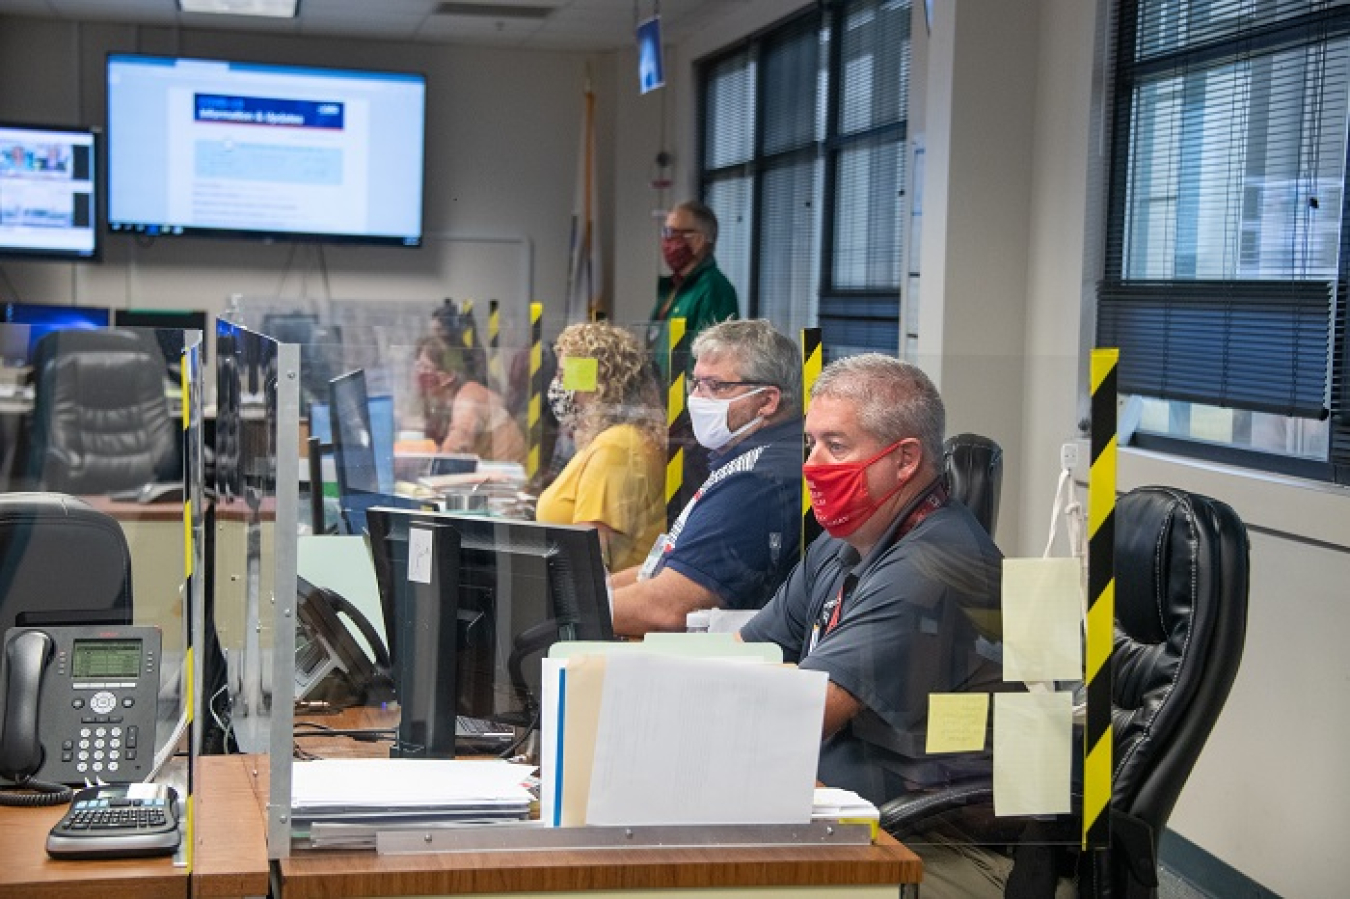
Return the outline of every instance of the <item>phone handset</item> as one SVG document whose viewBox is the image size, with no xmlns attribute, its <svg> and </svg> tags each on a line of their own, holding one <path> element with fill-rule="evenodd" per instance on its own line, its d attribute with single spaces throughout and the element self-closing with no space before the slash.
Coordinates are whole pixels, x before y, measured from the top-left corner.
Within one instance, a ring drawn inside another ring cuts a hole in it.
<svg viewBox="0 0 1350 899">
<path fill-rule="evenodd" d="M 71 791 L 63 785 L 36 779 L 34 776 L 43 765 L 44 751 L 39 738 L 41 682 L 54 651 L 55 641 L 42 630 L 26 630 L 5 641 L 3 662 L 0 666 L 0 683 L 4 684 L 3 705 L 0 715 L 0 775 L 11 780 L 20 787 L 34 791 L 20 794 L 0 793 L 0 805 L 42 806 L 69 802 Z"/>
<path fill-rule="evenodd" d="M 40 684 L 43 672 L 52 655 L 54 644 L 50 636 L 41 631 L 29 630 L 18 635 L 5 645 L 4 660 L 5 684 L 3 722 L 0 726 L 0 774 L 22 785 L 40 768 L 43 760 L 43 750 L 38 738 Z"/>
</svg>

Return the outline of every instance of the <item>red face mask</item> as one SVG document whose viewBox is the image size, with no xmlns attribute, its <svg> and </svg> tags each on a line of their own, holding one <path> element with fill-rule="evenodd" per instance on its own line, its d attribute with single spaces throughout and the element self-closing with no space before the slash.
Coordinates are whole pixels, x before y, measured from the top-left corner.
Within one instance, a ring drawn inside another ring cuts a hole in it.
<svg viewBox="0 0 1350 899">
<path fill-rule="evenodd" d="M 878 508 L 905 485 L 903 481 L 883 496 L 873 499 L 869 493 L 866 481 L 866 470 L 877 461 L 896 450 L 903 441 L 898 441 L 865 461 L 819 464 L 804 464 L 803 470 L 817 522 L 833 537 L 844 537 L 856 531 Z"/>
<path fill-rule="evenodd" d="M 694 259 L 694 252 L 688 245 L 683 236 L 675 235 L 663 239 L 662 246 L 662 252 L 664 260 L 672 272 L 676 274 L 683 274 L 684 270 Z"/>
</svg>

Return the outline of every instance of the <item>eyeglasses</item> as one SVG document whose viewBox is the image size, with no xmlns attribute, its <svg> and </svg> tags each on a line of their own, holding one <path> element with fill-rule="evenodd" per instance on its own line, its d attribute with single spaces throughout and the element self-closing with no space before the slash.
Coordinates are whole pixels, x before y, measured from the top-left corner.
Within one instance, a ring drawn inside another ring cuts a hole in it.
<svg viewBox="0 0 1350 899">
<path fill-rule="evenodd" d="M 762 387 L 775 386 L 765 382 L 757 381 L 725 381 L 712 378 L 705 378 L 693 377 L 688 380 L 688 391 L 691 395 L 698 392 L 713 396 L 722 396 L 724 392 L 734 387 Z"/>
<path fill-rule="evenodd" d="M 682 238 L 686 238 L 691 235 L 702 234 L 697 228 L 674 228 L 667 226 L 663 226 L 661 230 L 662 237 L 667 239 L 678 235 Z"/>
</svg>

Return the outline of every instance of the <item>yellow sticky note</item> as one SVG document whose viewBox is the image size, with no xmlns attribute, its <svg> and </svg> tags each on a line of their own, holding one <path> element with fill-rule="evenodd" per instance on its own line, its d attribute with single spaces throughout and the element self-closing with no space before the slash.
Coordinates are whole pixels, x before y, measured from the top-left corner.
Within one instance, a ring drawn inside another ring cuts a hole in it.
<svg viewBox="0 0 1350 899">
<path fill-rule="evenodd" d="M 585 392 L 592 392 L 596 390 L 598 374 L 598 363 L 595 358 L 577 357 L 566 357 L 563 362 L 563 389 Z"/>
<path fill-rule="evenodd" d="M 950 694 L 935 693 L 929 695 L 929 707 L 926 752 L 933 753 L 980 751 L 985 747 L 989 695 L 985 693 L 972 693 Z"/>
</svg>

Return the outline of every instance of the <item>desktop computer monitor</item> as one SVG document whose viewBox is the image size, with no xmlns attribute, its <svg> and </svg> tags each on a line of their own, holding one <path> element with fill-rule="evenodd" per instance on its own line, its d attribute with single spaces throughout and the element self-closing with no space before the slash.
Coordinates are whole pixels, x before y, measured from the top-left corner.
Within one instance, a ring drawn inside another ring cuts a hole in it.
<svg viewBox="0 0 1350 899">
<path fill-rule="evenodd" d="M 341 328 L 335 325 L 322 325 L 315 313 L 268 313 L 263 315 L 257 330 L 279 342 L 299 345 L 301 360 L 301 399 L 303 406 L 326 398 L 327 385 L 342 369 L 343 350 Z"/>
<path fill-rule="evenodd" d="M 368 412 L 379 490 L 388 493 L 394 489 L 395 481 L 394 449 L 396 416 L 393 396 L 368 396 Z M 309 433 L 311 437 L 318 437 L 323 445 L 334 444 L 330 403 L 316 403 L 309 406 Z"/>
<path fill-rule="evenodd" d="M 434 684 L 442 702 L 453 695 L 455 714 L 525 728 L 537 727 L 542 677 L 542 657 L 559 640 L 613 640 L 608 590 L 597 531 L 587 527 L 376 507 L 367 512 L 371 551 L 388 629 L 388 644 L 397 686 Z M 412 727 L 432 716 L 417 706 L 433 701 L 428 697 L 412 703 L 405 690 L 399 694 L 405 726 Z M 420 735 L 428 745 L 445 745 L 446 739 Z M 428 645 L 443 647 L 428 653 Z M 436 558 L 427 562 L 428 549 Z"/>
<path fill-rule="evenodd" d="M 95 329 L 108 327 L 110 319 L 108 308 L 14 302 L 4 303 L 0 310 L 4 323 L 28 326 L 28 337 L 24 359 L 8 358 L 9 349 L 5 363 L 13 365 L 21 365 L 31 362 L 37 342 L 50 332 L 67 329 Z"/>
<path fill-rule="evenodd" d="M 330 380 L 328 387 L 332 437 L 339 494 L 344 497 L 353 489 L 371 492 L 380 491 L 374 435 L 364 371 L 359 369 Z"/>
</svg>

